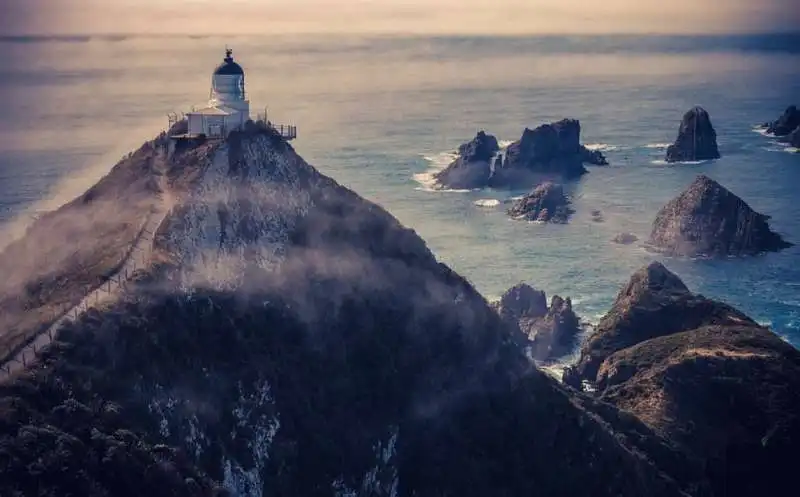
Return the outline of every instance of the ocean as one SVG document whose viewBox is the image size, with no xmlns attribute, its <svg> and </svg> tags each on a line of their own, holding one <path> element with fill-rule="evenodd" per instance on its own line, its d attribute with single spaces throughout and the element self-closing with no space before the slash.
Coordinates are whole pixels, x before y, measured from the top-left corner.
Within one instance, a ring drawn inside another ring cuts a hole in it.
<svg viewBox="0 0 800 497">
<path fill-rule="evenodd" d="M 631 232 L 645 240 L 657 210 L 702 173 L 719 181 L 759 211 L 772 216 L 771 226 L 788 240 L 800 245 L 800 156 L 753 130 L 755 125 L 777 118 L 789 104 L 800 104 L 800 35 L 741 36 L 667 36 L 427 37 L 299 37 L 137 36 L 1 37 L 0 91 L 4 97 L 0 140 L 0 245 L 37 212 L 52 209 L 86 190 L 123 155 L 167 126 L 167 112 L 186 110 L 208 99 L 211 74 L 229 44 L 246 72 L 246 83 L 253 113 L 267 111 L 272 122 L 297 125 L 300 136 L 293 144 L 302 156 L 321 171 L 383 207 L 422 236 L 439 259 L 469 279 L 486 297 L 493 298 L 523 280 L 548 293 L 571 297 L 580 316 L 594 322 L 610 307 L 617 292 L 635 270 L 656 258 L 678 274 L 693 290 L 734 305 L 800 347 L 800 246 L 760 257 L 711 261 L 666 258 L 647 252 L 637 244 L 622 246 L 610 242 L 616 233 Z M 446 165 L 456 147 L 482 129 L 506 142 L 518 139 L 523 129 L 566 117 L 581 119 L 583 143 L 604 151 L 611 163 L 565 185 L 578 211 L 569 225 L 542 225 L 509 220 L 501 203 L 526 191 L 432 191 L 427 180 L 433 171 Z M 722 159 L 707 163 L 665 165 L 663 148 L 675 138 L 682 114 L 696 104 L 708 109 L 717 131 Z M 593 222 L 591 211 L 602 210 L 604 222 Z"/>
</svg>

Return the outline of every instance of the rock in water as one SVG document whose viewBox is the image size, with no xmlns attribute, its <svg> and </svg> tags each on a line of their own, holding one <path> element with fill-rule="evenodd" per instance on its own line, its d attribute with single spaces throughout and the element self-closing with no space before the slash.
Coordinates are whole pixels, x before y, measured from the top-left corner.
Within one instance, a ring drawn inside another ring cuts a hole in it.
<svg viewBox="0 0 800 497">
<path fill-rule="evenodd" d="M 715 257 L 749 255 L 770 251 L 776 251 L 793 246 L 771 230 L 767 221 L 770 217 L 754 211 L 741 199 L 715 181 L 704 175 L 699 175 L 687 189 L 661 209 L 655 219 L 649 242 L 654 249 L 674 256 L 702 256 Z"/>
<path fill-rule="evenodd" d="M 634 414 L 665 437 L 682 447 L 704 467 L 715 494 L 735 497 L 780 494 L 796 482 L 794 461 L 800 436 L 800 354 L 798 350 L 732 307 L 690 292 L 678 277 L 657 262 L 635 274 L 582 349 L 578 365 L 565 374 L 570 384 L 579 384 L 581 380 L 593 382 L 600 398 Z"/>
<path fill-rule="evenodd" d="M 530 221 L 561 223 L 567 223 L 574 211 L 570 206 L 570 201 L 564 193 L 561 185 L 547 182 L 538 186 L 531 192 L 520 199 L 508 210 L 508 214 L 516 219 L 526 219 Z"/>
<path fill-rule="evenodd" d="M 667 148 L 666 155 L 666 162 L 672 162 L 707 160 L 720 158 L 716 138 L 716 134 L 707 111 L 701 107 L 697 106 L 685 113 L 681 122 L 677 138 L 674 143 Z"/>
<path fill-rule="evenodd" d="M 638 241 L 638 237 L 631 233 L 624 232 L 616 235 L 612 240 L 615 243 L 624 245 L 628 245 Z"/>
<path fill-rule="evenodd" d="M 489 185 L 495 187 L 504 187 L 529 182 L 531 175 L 555 175 L 568 179 L 578 178 L 587 172 L 583 164 L 607 165 L 607 161 L 601 152 L 588 150 L 580 144 L 580 122 L 574 119 L 564 119 L 557 122 L 542 125 L 532 130 L 527 128 L 523 132 L 521 139 L 509 145 L 504 161 L 496 165 Z"/>
<path fill-rule="evenodd" d="M 512 326 L 518 326 L 521 332 L 527 336 L 530 341 L 529 349 L 531 357 L 536 360 L 546 362 L 556 360 L 570 354 L 577 344 L 577 338 L 582 330 L 578 316 L 574 313 L 570 298 L 564 299 L 557 295 L 553 297 L 548 309 L 545 293 L 521 282 L 505 292 L 496 306 L 501 318 Z"/>
<path fill-rule="evenodd" d="M 164 147 L 144 147 L 138 160 L 115 165 L 88 203 L 59 209 L 25 236 L 55 227 L 74 216 L 108 222 L 106 202 L 148 189 L 150 165 L 156 167 L 171 208 L 155 232 L 152 258 L 120 295 L 65 325 L 30 371 L 0 386 L 0 494 L 91 497 L 159 495 L 213 497 L 217 483 L 236 496 L 433 495 L 566 495 L 578 497 L 707 497 L 699 467 L 634 417 L 569 390 L 529 365 L 518 328 L 508 326 L 467 281 L 438 261 L 421 239 L 384 210 L 319 173 L 268 127 L 250 123 L 223 141 L 180 145 L 170 157 Z M 57 247 L 68 254 L 87 243 L 86 237 L 59 236 L 37 246 L 45 255 Z M 126 201 L 121 223 L 133 222 L 166 200 L 147 194 L 143 207 Z M 547 311 L 563 317 L 571 309 L 565 300 Z M 43 291 L 38 303 L 58 296 Z M 75 281 L 82 268 L 65 275 Z"/>
<path fill-rule="evenodd" d="M 796 106 L 793 105 L 788 107 L 778 119 L 772 122 L 765 124 L 766 131 L 778 137 L 783 137 L 788 135 L 799 128 L 800 128 L 800 110 L 798 110 Z"/>
<path fill-rule="evenodd" d="M 488 184 L 491 173 L 491 163 L 500 149 L 497 139 L 493 136 L 480 130 L 474 139 L 460 146 L 458 151 L 459 157 L 446 168 L 435 175 L 436 182 L 443 187 L 454 189 L 468 189 L 483 188 Z"/>
<path fill-rule="evenodd" d="M 800 127 L 798 127 L 789 135 L 788 136 L 787 142 L 788 142 L 790 146 L 800 149 Z"/>
</svg>

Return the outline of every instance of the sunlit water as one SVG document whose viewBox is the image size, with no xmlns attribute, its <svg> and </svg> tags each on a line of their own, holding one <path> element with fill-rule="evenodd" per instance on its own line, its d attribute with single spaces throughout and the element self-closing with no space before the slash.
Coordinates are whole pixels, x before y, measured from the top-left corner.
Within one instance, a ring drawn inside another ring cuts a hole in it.
<svg viewBox="0 0 800 497">
<path fill-rule="evenodd" d="M 657 210 L 702 172 L 713 177 L 745 199 L 755 209 L 771 216 L 773 228 L 800 244 L 800 157 L 753 130 L 754 125 L 776 117 L 800 96 L 798 38 L 604 38 L 458 39 L 202 38 L 94 38 L 62 40 L 7 40 L 0 42 L 5 60 L 0 69 L 4 119 L 0 120 L 0 220 L 5 223 L 21 213 L 51 207 L 82 191 L 129 149 L 166 126 L 166 113 L 200 103 L 207 98 L 211 72 L 228 42 L 247 72 L 247 89 L 255 111 L 267 106 L 272 121 L 298 125 L 297 150 L 320 170 L 381 205 L 419 233 L 439 257 L 473 282 L 486 296 L 495 296 L 522 279 L 548 292 L 572 297 L 580 314 L 592 321 L 604 312 L 632 272 L 655 257 L 636 244 L 622 247 L 609 240 L 623 230 L 644 239 Z M 544 225 L 513 221 L 504 214 L 504 201 L 525 191 L 432 192 L 424 186 L 426 173 L 445 164 L 448 154 L 482 128 L 507 142 L 518 138 L 523 128 L 564 117 L 580 118 L 584 142 L 604 151 L 613 164 L 566 186 L 578 211 L 570 225 Z M 731 303 L 800 345 L 800 246 L 781 253 L 741 260 L 704 261 L 664 260 L 695 290 Z M 718 132 L 722 159 L 714 162 L 669 166 L 663 162 L 664 146 L 674 139 L 682 113 L 697 103 L 708 109 Z M 605 222 L 593 222 L 591 211 L 601 210 Z M 41 204 L 56 189 L 59 198 Z"/>
</svg>

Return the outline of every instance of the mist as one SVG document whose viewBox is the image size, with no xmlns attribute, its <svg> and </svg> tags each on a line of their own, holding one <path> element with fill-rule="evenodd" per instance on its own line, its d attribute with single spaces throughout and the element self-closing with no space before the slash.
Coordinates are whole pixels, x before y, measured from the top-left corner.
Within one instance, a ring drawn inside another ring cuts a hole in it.
<svg viewBox="0 0 800 497">
<path fill-rule="evenodd" d="M 206 0 L 177 0 L 167 3 L 154 0 L 119 0 L 112 2 L 97 0 L 1 0 L 3 14 L 0 18 L 0 34 L 96 34 L 106 33 L 175 34 L 287 34 L 298 33 L 514 35 L 531 34 L 672 33 L 676 34 L 765 32 L 784 32 L 800 30 L 800 2 L 796 0 L 713 0 L 701 3 L 690 0 L 675 0 L 671 2 L 624 0 L 563 0 L 559 2 L 540 0 L 499 0 L 489 3 L 479 0 L 439 0 L 435 2 L 415 0 L 298 0 L 291 2 L 272 0 L 229 0 L 223 3 Z"/>
</svg>

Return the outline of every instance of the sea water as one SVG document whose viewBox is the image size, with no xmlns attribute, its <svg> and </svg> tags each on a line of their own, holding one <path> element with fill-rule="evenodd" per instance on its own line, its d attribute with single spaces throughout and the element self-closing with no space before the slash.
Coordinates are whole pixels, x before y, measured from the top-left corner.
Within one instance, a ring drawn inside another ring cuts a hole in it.
<svg viewBox="0 0 800 497">
<path fill-rule="evenodd" d="M 35 215 L 75 196 L 102 176 L 125 153 L 167 126 L 167 112 L 186 110 L 208 98 L 211 73 L 228 43 L 245 69 L 247 90 L 254 113 L 268 111 L 271 122 L 298 125 L 297 151 L 319 170 L 382 206 L 421 235 L 438 258 L 466 277 L 487 297 L 496 297 L 513 284 L 523 280 L 549 293 L 572 297 L 578 312 L 592 322 L 604 313 L 633 271 L 653 260 L 661 260 L 694 290 L 736 306 L 800 346 L 800 246 L 759 257 L 713 261 L 664 258 L 646 251 L 640 244 L 616 245 L 610 239 L 620 232 L 630 232 L 645 240 L 657 210 L 702 173 L 714 178 L 771 219 L 772 226 L 788 240 L 800 244 L 800 154 L 753 130 L 757 124 L 777 118 L 788 104 L 800 104 L 800 37 L 786 36 L 650 37 L 629 36 L 490 38 L 454 37 L 93 37 L 0 39 L 5 61 L 0 67 L 3 114 L 0 130 L 0 245 Z M 525 190 L 440 191 L 430 187 L 431 174 L 452 160 L 455 149 L 482 128 L 506 143 L 518 139 L 524 128 L 566 117 L 581 119 L 583 143 L 606 154 L 612 166 L 591 168 L 590 174 L 565 186 L 578 211 L 568 226 L 512 221 L 503 210 Z M 665 148 L 675 137 L 682 114 L 696 104 L 707 108 L 716 127 L 722 160 L 671 165 L 663 162 Z M 602 211 L 602 223 L 591 215 L 594 210 Z"/>
</svg>

